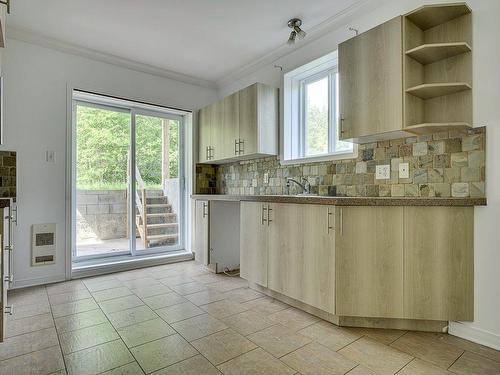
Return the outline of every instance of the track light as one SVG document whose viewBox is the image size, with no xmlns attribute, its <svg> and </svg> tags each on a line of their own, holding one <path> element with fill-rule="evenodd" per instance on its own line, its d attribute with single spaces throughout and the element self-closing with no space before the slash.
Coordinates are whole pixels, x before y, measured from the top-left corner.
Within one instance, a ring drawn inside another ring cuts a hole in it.
<svg viewBox="0 0 500 375">
<path fill-rule="evenodd" d="M 297 38 L 302 39 L 307 35 L 306 32 L 301 29 L 302 22 L 301 20 L 297 18 L 292 18 L 294 19 L 289 20 L 287 24 L 289 28 L 293 29 L 292 30 L 290 34 L 289 38 L 287 42 L 288 45 L 293 45 L 295 42 Z"/>
</svg>

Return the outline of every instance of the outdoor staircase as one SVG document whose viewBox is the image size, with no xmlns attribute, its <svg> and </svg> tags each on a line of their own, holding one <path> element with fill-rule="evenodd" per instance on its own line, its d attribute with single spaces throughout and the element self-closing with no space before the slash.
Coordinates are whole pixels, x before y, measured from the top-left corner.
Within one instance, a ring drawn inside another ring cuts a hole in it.
<svg viewBox="0 0 500 375">
<path fill-rule="evenodd" d="M 139 198 L 140 204 L 137 201 L 136 216 L 136 225 L 138 233 L 141 238 L 146 249 L 157 246 L 171 246 L 177 244 L 179 239 L 179 228 L 177 214 L 172 210 L 172 206 L 169 202 L 168 197 L 164 195 L 163 191 L 159 190 L 144 190 Z"/>
</svg>

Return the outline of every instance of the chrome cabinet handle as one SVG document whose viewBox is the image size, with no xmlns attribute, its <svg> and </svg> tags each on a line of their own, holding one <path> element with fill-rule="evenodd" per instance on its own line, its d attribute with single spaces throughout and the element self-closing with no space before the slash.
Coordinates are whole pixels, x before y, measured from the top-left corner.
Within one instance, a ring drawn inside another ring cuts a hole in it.
<svg viewBox="0 0 500 375">
<path fill-rule="evenodd" d="M 238 141 L 239 146 L 238 153 L 239 155 L 244 154 L 244 140 L 239 139 L 239 143 Z"/>
<path fill-rule="evenodd" d="M 268 206 L 267 212 L 268 211 L 267 223 L 268 227 L 273 220 L 270 219 L 271 211 L 273 211 L 273 209 L 272 209 Z"/>
<path fill-rule="evenodd" d="M 264 212 L 267 212 L 268 208 L 264 205 L 262 205 L 261 218 L 261 224 L 263 225 L 267 222 L 268 218 L 266 218 Z"/>
<path fill-rule="evenodd" d="M 345 133 L 344 127 L 344 123 L 345 119 L 343 114 L 341 114 L 340 117 L 340 133 L 343 134 Z"/>
<path fill-rule="evenodd" d="M 334 230 L 334 227 L 330 225 L 330 218 L 332 215 L 332 213 L 328 207 L 327 214 L 327 232 L 329 235 L 330 231 L 330 230 Z"/>
<path fill-rule="evenodd" d="M 203 203 L 202 217 L 204 218 L 208 216 L 208 204 L 204 202 Z"/>
<path fill-rule="evenodd" d="M 4 313 L 12 316 L 13 314 L 13 305 L 9 306 L 6 306 L 4 310 Z"/>
<path fill-rule="evenodd" d="M 206 146 L 206 160 L 210 160 L 209 153 L 209 146 Z"/>
<path fill-rule="evenodd" d="M 343 210 L 344 209 L 340 208 L 340 234 L 343 235 Z"/>
<path fill-rule="evenodd" d="M 240 140 L 236 140 L 235 138 L 235 151 L 234 149 L 235 155 L 239 155 L 240 151 Z"/>
</svg>

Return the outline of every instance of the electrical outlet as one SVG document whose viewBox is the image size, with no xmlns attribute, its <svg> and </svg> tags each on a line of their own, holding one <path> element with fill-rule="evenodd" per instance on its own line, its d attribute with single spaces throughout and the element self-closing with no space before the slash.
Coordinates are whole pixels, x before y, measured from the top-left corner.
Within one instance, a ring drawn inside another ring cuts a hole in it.
<svg viewBox="0 0 500 375">
<path fill-rule="evenodd" d="M 55 151 L 49 150 L 47 151 L 46 152 L 46 162 L 49 163 L 55 163 Z"/>
<path fill-rule="evenodd" d="M 264 179 L 263 177 L 264 181 L 264 184 L 269 184 L 269 173 L 265 172 L 267 173 L 264 173 Z"/>
<path fill-rule="evenodd" d="M 389 165 L 377 165 L 376 168 L 376 174 L 375 178 L 378 179 L 390 179 L 391 170 L 391 166 Z"/>
<path fill-rule="evenodd" d="M 409 177 L 409 163 L 400 163 L 399 166 L 399 178 L 404 179 L 408 179 Z"/>
</svg>

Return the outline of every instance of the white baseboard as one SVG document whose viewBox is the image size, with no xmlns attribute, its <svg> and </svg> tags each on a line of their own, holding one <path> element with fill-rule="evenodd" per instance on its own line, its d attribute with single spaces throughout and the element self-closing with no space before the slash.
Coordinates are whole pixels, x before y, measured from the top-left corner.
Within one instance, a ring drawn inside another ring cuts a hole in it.
<svg viewBox="0 0 500 375">
<path fill-rule="evenodd" d="M 28 287 L 41 285 L 64 281 L 66 280 L 66 276 L 65 274 L 62 274 L 58 275 L 54 275 L 37 278 L 31 279 L 14 280 L 12 287 L 9 289 L 16 289 Z"/>
<path fill-rule="evenodd" d="M 500 350 L 500 335 L 487 331 L 471 326 L 471 325 L 458 322 L 449 322 L 449 329 L 448 333 L 479 344 L 490 347 L 497 350 Z"/>
</svg>

